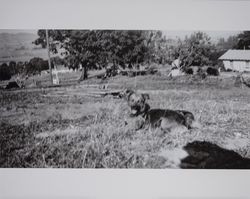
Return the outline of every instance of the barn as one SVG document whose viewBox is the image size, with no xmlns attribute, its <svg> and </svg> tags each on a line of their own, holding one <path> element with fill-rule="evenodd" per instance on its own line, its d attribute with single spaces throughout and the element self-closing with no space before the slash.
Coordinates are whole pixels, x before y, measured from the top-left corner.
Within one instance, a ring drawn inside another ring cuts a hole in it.
<svg viewBox="0 0 250 199">
<path fill-rule="evenodd" d="M 239 71 L 239 72 L 250 71 L 250 50 L 229 50 L 218 59 L 221 60 L 222 60 L 225 68 L 226 70 Z"/>
</svg>

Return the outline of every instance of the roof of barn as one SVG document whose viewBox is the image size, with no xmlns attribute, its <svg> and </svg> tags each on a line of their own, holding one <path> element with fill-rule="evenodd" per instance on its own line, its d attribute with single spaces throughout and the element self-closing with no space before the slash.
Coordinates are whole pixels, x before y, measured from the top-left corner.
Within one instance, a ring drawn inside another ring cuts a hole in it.
<svg viewBox="0 0 250 199">
<path fill-rule="evenodd" d="M 235 60 L 246 61 L 250 61 L 250 50 L 229 50 L 225 53 L 220 57 L 219 56 L 219 60 Z"/>
</svg>

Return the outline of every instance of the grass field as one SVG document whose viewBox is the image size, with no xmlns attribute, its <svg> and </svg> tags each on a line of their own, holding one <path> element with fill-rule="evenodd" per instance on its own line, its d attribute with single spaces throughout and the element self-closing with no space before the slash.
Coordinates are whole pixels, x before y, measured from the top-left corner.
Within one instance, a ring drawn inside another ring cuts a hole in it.
<svg viewBox="0 0 250 199">
<path fill-rule="evenodd" d="M 148 76 L 128 77 L 118 76 L 108 80 L 90 79 L 80 84 L 55 88 L 42 88 L 13 91 L 0 91 L 0 145 L 1 149 L 0 160 L 0 167 L 31 167 L 80 168 L 173 168 L 177 166 L 165 155 L 167 151 L 180 147 L 194 140 L 203 140 L 210 141 L 228 149 L 233 149 L 245 157 L 250 157 L 250 89 L 234 87 L 234 77 L 209 77 L 204 80 L 198 80 L 191 76 L 172 79 L 162 75 L 150 75 Z M 133 127 L 134 120 L 128 119 L 128 109 L 126 101 L 109 96 L 103 97 L 94 97 L 86 94 L 91 90 L 99 90 L 91 85 L 107 84 L 109 89 L 119 89 L 130 88 L 149 93 L 150 97 L 149 104 L 154 108 L 184 109 L 193 112 L 196 118 L 202 126 L 201 130 L 196 129 L 190 130 L 183 133 L 175 132 L 164 134 L 158 131 L 152 132 L 145 130 L 136 131 Z M 78 75 L 70 74 L 72 80 Z M 125 121 L 129 121 L 127 125 Z"/>
</svg>

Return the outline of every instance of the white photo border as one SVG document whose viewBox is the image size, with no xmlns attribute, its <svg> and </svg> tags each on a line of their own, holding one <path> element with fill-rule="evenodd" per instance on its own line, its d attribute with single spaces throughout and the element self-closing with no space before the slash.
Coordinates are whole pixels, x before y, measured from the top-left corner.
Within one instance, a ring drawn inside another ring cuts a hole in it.
<svg viewBox="0 0 250 199">
<path fill-rule="evenodd" d="M 162 169 L 0 169 L 0 198 L 14 199 L 19 198 L 31 199 L 36 198 L 60 199 L 64 198 L 109 199 L 115 198 L 158 199 L 187 199 L 213 199 L 245 199 L 250 197 L 250 170 L 192 170 Z M 37 29 L 41 28 L 78 29 L 148 29 L 171 30 L 210 30 L 229 31 L 250 30 L 250 1 L 242 0 L 164 0 L 66 0 L 0 0 L 0 29 Z"/>
</svg>

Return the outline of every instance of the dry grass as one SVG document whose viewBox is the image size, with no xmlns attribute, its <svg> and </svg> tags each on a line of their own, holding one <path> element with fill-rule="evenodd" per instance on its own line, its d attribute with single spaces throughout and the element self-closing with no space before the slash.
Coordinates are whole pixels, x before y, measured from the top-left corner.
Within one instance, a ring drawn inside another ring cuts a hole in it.
<svg viewBox="0 0 250 199">
<path fill-rule="evenodd" d="M 210 78 L 201 81 L 183 77 L 175 79 L 169 79 L 168 77 L 155 75 L 134 78 L 122 77 L 116 77 L 108 81 L 110 88 L 135 88 L 149 93 L 151 97 L 149 102 L 152 107 L 178 109 L 184 109 L 193 112 L 196 118 L 204 126 L 199 130 L 192 130 L 184 132 L 173 132 L 166 134 L 159 131 L 151 132 L 144 130 L 135 131 L 133 121 L 128 118 L 128 109 L 124 100 L 114 99 L 108 96 L 104 98 L 93 98 L 83 95 L 86 91 L 83 85 L 67 87 L 19 91 L 1 92 L 0 99 L 1 104 L 0 127 L 0 144 L 1 148 L 0 161 L 0 167 L 42 167 L 85 168 L 160 168 L 173 167 L 167 157 L 160 155 L 165 151 L 180 147 L 193 140 L 207 140 L 226 148 L 234 149 L 246 157 L 250 157 L 250 137 L 249 133 L 250 125 L 250 89 L 233 88 L 233 78 Z M 101 80 L 92 79 L 83 84 L 103 84 Z"/>
</svg>

